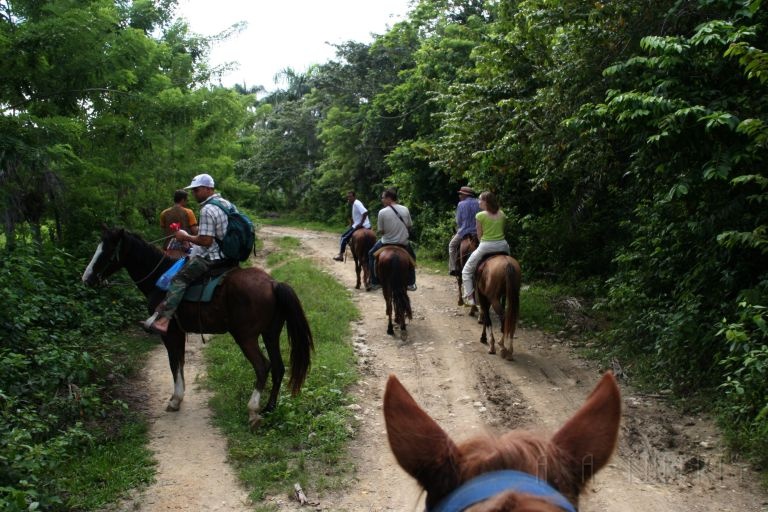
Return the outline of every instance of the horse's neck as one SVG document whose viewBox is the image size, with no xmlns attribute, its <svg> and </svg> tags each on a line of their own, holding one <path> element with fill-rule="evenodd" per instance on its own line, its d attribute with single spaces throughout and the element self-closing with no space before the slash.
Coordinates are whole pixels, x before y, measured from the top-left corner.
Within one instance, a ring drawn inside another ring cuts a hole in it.
<svg viewBox="0 0 768 512">
<path fill-rule="evenodd" d="M 133 240 L 126 251 L 127 255 L 123 265 L 131 278 L 142 293 L 147 297 L 155 290 L 155 283 L 162 273 L 170 265 L 171 259 L 156 251 L 144 241 Z M 147 246 L 142 248 L 141 243 Z M 164 259 L 168 260 L 167 262 L 161 261 Z"/>
</svg>

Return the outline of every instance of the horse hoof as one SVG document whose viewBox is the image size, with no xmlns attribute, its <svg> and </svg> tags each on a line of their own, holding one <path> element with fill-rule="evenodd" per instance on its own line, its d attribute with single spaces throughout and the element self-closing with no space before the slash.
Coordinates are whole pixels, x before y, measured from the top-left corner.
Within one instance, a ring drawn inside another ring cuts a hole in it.
<svg viewBox="0 0 768 512">
<path fill-rule="evenodd" d="M 494 348 L 490 348 L 492 349 L 489 349 L 488 354 L 496 354 L 496 350 Z"/>
<path fill-rule="evenodd" d="M 480 341 L 482 344 L 487 345 L 488 343 L 487 344 L 487 339 L 483 338 L 481 338 Z"/>
<path fill-rule="evenodd" d="M 257 414 L 256 414 L 249 416 L 249 426 L 252 431 L 257 429 L 261 423 L 262 419 L 261 415 Z"/>
<path fill-rule="evenodd" d="M 180 409 L 180 404 L 174 404 L 173 402 L 169 402 L 166 408 L 166 412 L 178 412 Z"/>
<path fill-rule="evenodd" d="M 406 331 L 401 331 L 400 336 L 401 341 L 406 342 L 408 338 L 408 335 Z"/>
</svg>

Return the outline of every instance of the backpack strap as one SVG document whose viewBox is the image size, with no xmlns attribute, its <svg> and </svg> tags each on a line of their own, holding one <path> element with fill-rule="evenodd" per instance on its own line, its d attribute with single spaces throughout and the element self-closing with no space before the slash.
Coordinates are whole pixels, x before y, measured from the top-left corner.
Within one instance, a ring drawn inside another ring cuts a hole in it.
<svg viewBox="0 0 768 512">
<path fill-rule="evenodd" d="M 229 209 L 222 203 L 217 199 L 215 198 L 210 200 L 207 204 L 211 204 L 216 206 L 218 207 L 227 214 L 230 215 L 236 212 L 236 209 L 233 204 Z"/>
<path fill-rule="evenodd" d="M 404 220 L 398 212 L 394 207 L 394 205 L 389 205 L 389 207 L 393 210 L 396 215 L 406 227 L 407 229 L 408 227 Z"/>
<path fill-rule="evenodd" d="M 235 213 L 236 209 L 233 204 L 228 210 L 222 202 L 215 198 L 209 200 L 206 204 L 210 204 L 216 206 L 222 210 L 227 216 L 229 216 Z M 217 249 L 221 258 L 225 260 L 227 259 L 223 252 L 221 248 L 222 240 L 216 237 L 213 237 L 217 244 Z"/>
</svg>

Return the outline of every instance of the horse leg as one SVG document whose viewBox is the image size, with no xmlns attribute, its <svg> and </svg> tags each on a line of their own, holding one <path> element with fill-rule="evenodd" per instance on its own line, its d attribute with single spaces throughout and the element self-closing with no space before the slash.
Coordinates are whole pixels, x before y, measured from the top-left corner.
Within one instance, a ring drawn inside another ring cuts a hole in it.
<svg viewBox="0 0 768 512">
<path fill-rule="evenodd" d="M 395 323 L 399 326 L 400 330 L 400 335 L 401 341 L 407 341 L 407 332 L 406 327 L 405 312 L 401 311 L 399 307 L 395 307 Z"/>
<path fill-rule="evenodd" d="M 364 263 L 364 259 L 360 259 L 360 270 L 358 273 L 362 272 L 362 283 L 364 287 L 368 287 L 370 284 L 370 275 L 368 265 Z"/>
<path fill-rule="evenodd" d="M 461 275 L 457 276 L 458 291 L 459 295 L 458 302 L 458 306 L 462 306 L 464 305 L 463 294 L 463 283 Z"/>
<path fill-rule="evenodd" d="M 501 357 L 507 360 L 514 360 L 513 353 L 512 336 L 504 330 L 505 320 L 506 308 L 512 306 L 506 305 L 506 307 L 500 307 L 500 312 L 498 312 L 499 320 L 500 324 L 502 327 L 502 336 L 500 342 L 500 346 L 501 348 L 500 353 Z M 508 339 L 508 349 L 505 343 Z"/>
<path fill-rule="evenodd" d="M 495 354 L 495 340 L 491 318 L 490 311 L 490 305 L 482 294 L 480 294 L 480 301 L 481 313 L 483 320 L 483 329 L 480 342 L 484 344 L 488 344 L 488 340 L 486 336 L 486 331 L 488 330 L 490 334 L 489 354 Z"/>
<path fill-rule="evenodd" d="M 505 308 L 498 298 L 492 302 L 492 307 L 498 318 L 501 331 L 500 346 L 501 347 L 500 354 L 503 358 L 507 359 L 511 359 L 511 353 L 507 349 L 504 343 L 505 339 L 504 324 L 504 318 Z"/>
<path fill-rule="evenodd" d="M 355 266 L 356 278 L 356 284 L 355 288 L 360 290 L 361 284 L 361 266 L 362 266 L 355 252 L 353 250 L 353 257 Z"/>
<path fill-rule="evenodd" d="M 488 354 L 496 354 L 495 345 L 495 339 L 493 327 L 490 315 L 487 315 L 487 320 L 484 326 L 484 333 L 485 331 L 485 325 L 487 325 L 490 333 L 490 340 Z"/>
<path fill-rule="evenodd" d="M 185 391 L 184 368 L 186 335 L 177 326 L 173 320 L 167 334 L 161 337 L 168 353 L 169 362 L 174 382 L 174 386 L 173 393 L 166 407 L 166 411 L 173 412 L 178 411 L 183 400 Z"/>
<path fill-rule="evenodd" d="M 393 323 L 392 318 L 392 308 L 393 310 L 392 302 L 392 298 L 391 293 L 385 291 L 384 296 L 385 294 L 386 309 L 386 313 L 388 317 L 388 322 L 387 335 L 394 335 Z"/>
<path fill-rule="evenodd" d="M 270 365 L 270 363 L 264 356 L 258 346 L 258 333 L 246 335 L 233 335 L 238 345 L 246 358 L 250 363 L 256 375 L 256 380 L 254 384 L 254 389 L 247 405 L 249 417 L 249 424 L 252 429 L 256 428 L 262 419 L 260 414 L 260 398 L 265 386 Z"/>
<path fill-rule="evenodd" d="M 280 331 L 283 329 L 281 324 L 275 329 L 263 335 L 264 342 L 271 365 L 269 366 L 272 384 L 269 398 L 267 404 L 263 409 L 263 413 L 269 413 L 275 409 L 278 401 L 280 389 L 285 372 L 285 368 L 280 349 Z"/>
</svg>

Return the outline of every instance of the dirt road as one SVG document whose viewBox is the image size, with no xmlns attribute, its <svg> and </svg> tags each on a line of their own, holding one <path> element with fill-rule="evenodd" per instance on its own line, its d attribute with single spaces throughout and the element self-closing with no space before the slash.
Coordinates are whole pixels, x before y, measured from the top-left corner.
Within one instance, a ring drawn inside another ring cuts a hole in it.
<svg viewBox="0 0 768 512">
<path fill-rule="evenodd" d="M 575 411 L 595 385 L 603 369 L 577 358 L 566 342 L 526 327 L 524 318 L 515 339 L 515 362 L 487 354 L 487 348 L 479 343 L 480 327 L 457 303 L 454 279 L 418 269 L 418 291 L 410 293 L 414 314 L 407 343 L 387 335 L 382 293 L 354 290 L 354 263 L 337 263 L 330 258 L 338 252 L 338 238 L 331 234 L 287 228 L 263 227 L 260 233 L 270 251 L 272 237 L 289 235 L 299 238 L 304 254 L 347 286 L 364 317 L 354 326 L 352 340 L 357 353 L 361 380 L 353 391 L 360 409 L 355 413 L 359 422 L 350 453 L 358 468 L 356 480 L 342 493 L 317 496 L 312 489 L 304 489 L 313 505 L 310 510 L 337 511 L 423 511 L 423 498 L 416 483 L 397 465 L 388 447 L 381 409 L 384 384 L 388 375 L 394 372 L 421 405 L 457 440 L 485 431 L 500 432 L 515 428 L 531 428 L 552 432 Z M 685 512 L 712 511 L 768 511 L 768 497 L 746 465 L 726 461 L 722 444 L 709 419 L 679 415 L 664 406 L 663 398 L 641 396 L 622 383 L 624 414 L 619 448 L 611 463 L 583 493 L 581 512 L 624 511 Z M 226 464 L 224 444 L 209 423 L 205 394 L 194 384 L 195 374 L 201 371 L 198 358 L 187 356 L 188 391 L 180 413 L 162 413 L 171 385 L 164 350 L 160 347 L 148 376 L 149 402 L 154 411 L 152 447 L 159 462 L 158 483 L 125 509 L 149 511 L 174 510 L 248 510 L 244 491 L 240 489 Z M 281 495 L 267 499 L 277 510 L 300 510 L 298 504 Z M 199 341 L 190 342 L 193 354 L 199 347 Z"/>
</svg>

